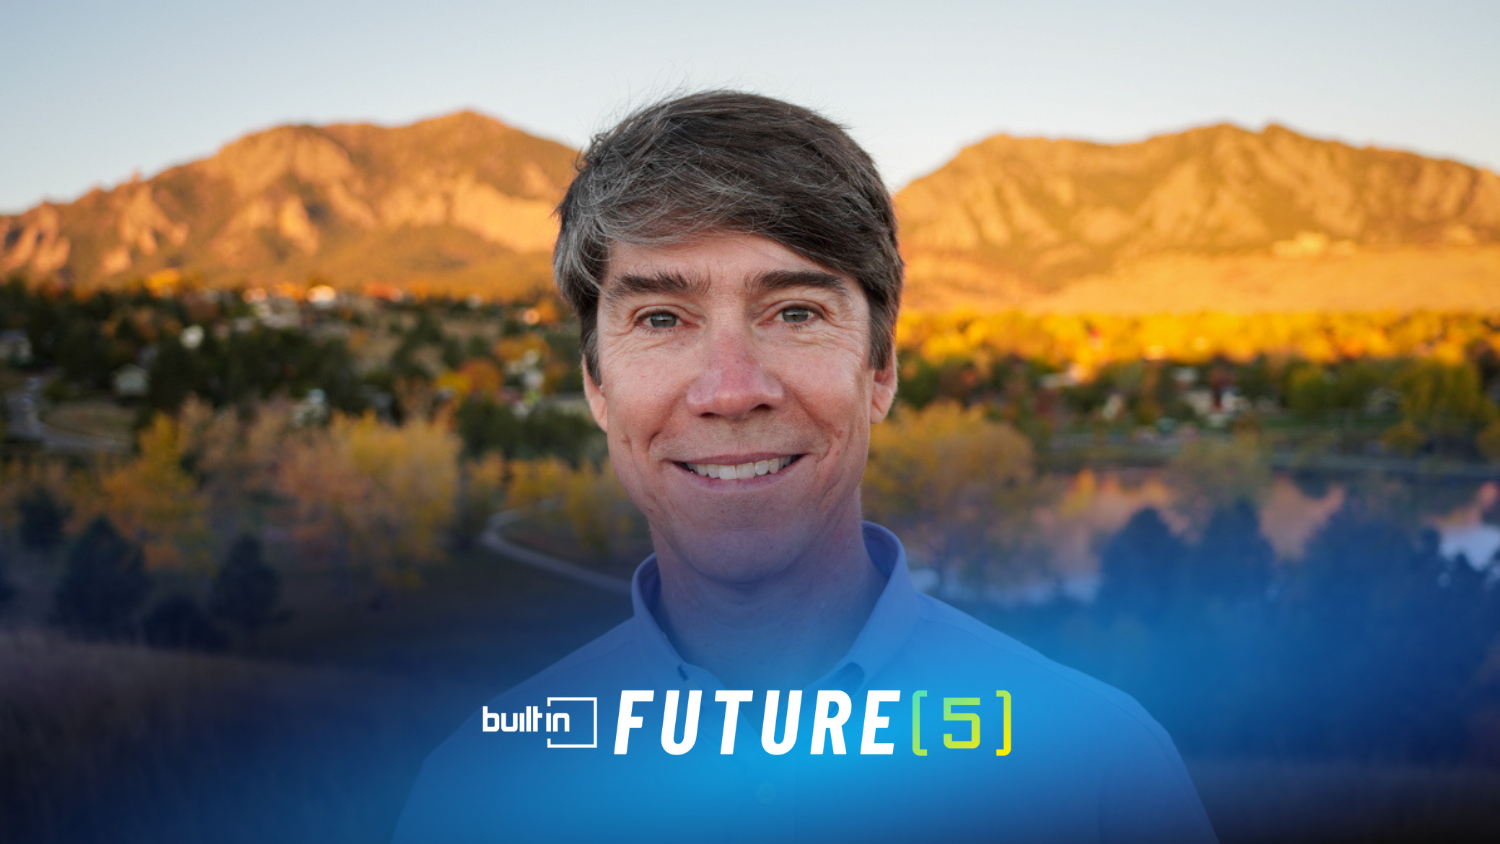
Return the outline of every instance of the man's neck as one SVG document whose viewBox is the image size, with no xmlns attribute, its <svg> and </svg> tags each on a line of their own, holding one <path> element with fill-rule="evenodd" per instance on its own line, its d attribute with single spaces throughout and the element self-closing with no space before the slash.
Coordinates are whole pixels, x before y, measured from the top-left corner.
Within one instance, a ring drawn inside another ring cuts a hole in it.
<svg viewBox="0 0 1500 844">
<path fill-rule="evenodd" d="M 754 689 L 803 688 L 818 680 L 846 654 L 866 623 L 887 581 L 869 558 L 857 518 L 846 529 L 822 534 L 815 546 L 806 548 L 773 575 L 752 583 L 723 583 L 703 576 L 700 570 L 663 548 L 657 554 L 663 589 L 653 615 L 683 658 L 714 673 L 728 688 Z"/>
</svg>

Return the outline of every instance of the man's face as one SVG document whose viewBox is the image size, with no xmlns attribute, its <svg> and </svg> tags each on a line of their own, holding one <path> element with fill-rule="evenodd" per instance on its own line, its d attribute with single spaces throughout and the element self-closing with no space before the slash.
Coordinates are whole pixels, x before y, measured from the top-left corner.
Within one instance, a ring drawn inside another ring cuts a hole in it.
<svg viewBox="0 0 1500 844">
<path fill-rule="evenodd" d="M 721 233 L 663 248 L 613 244 L 598 311 L 598 352 L 602 385 L 586 378 L 586 390 L 595 417 L 607 433 L 612 465 L 624 488 L 649 519 L 658 554 L 685 562 L 704 576 L 727 583 L 754 583 L 816 551 L 831 526 L 859 518 L 859 485 L 866 459 L 870 426 L 886 415 L 895 393 L 894 360 L 877 370 L 869 367 L 870 329 L 868 305 L 858 284 L 762 237 Z"/>
</svg>

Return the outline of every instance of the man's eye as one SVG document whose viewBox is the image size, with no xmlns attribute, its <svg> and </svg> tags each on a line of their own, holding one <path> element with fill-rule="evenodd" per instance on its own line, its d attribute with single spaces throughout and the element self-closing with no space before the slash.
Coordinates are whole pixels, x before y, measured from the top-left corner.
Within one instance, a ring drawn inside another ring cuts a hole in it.
<svg viewBox="0 0 1500 844">
<path fill-rule="evenodd" d="M 797 307 L 791 307 L 782 310 L 781 313 L 784 322 L 793 323 L 800 323 L 808 321 L 812 319 L 814 315 L 813 311 L 809 308 Z"/>
<path fill-rule="evenodd" d="M 675 327 L 678 323 L 678 317 L 673 314 L 664 312 L 649 314 L 645 319 L 647 326 L 653 328 L 670 328 Z"/>
</svg>

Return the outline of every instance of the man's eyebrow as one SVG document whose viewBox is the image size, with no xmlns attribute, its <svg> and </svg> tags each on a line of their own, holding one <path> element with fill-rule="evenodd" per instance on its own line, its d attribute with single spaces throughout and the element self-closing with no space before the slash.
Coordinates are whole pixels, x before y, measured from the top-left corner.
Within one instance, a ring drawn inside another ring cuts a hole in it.
<svg viewBox="0 0 1500 844">
<path fill-rule="evenodd" d="M 849 295 L 848 285 L 843 277 L 827 272 L 811 270 L 779 270 L 762 274 L 751 281 L 749 285 L 750 294 L 757 296 L 797 288 L 812 288 L 828 291 L 837 294 L 840 299 L 847 299 Z"/>
<path fill-rule="evenodd" d="M 708 286 L 707 279 L 691 278 L 676 272 L 664 272 L 650 275 L 622 274 L 603 287 L 601 298 L 608 300 L 640 295 L 700 296 L 706 293 Z"/>
</svg>

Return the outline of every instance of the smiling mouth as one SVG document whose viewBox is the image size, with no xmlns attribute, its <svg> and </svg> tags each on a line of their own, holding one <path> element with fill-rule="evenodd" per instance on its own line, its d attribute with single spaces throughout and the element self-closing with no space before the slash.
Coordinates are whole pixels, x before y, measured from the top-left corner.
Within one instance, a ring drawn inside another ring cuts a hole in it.
<svg viewBox="0 0 1500 844">
<path fill-rule="evenodd" d="M 775 474 L 800 459 L 803 455 L 788 456 L 737 464 L 687 463 L 677 461 L 676 466 L 700 476 L 717 480 L 746 480 L 762 475 Z"/>
</svg>

